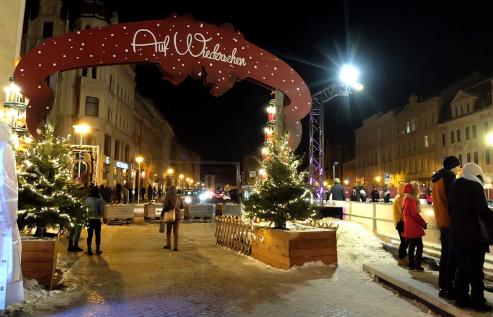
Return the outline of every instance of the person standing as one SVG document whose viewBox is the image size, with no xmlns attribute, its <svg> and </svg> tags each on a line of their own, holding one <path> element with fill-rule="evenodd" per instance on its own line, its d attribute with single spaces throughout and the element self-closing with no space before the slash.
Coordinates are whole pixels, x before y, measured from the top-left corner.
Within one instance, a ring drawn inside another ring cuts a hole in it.
<svg viewBox="0 0 493 317">
<path fill-rule="evenodd" d="M 376 187 L 373 187 L 372 191 L 371 192 L 371 201 L 374 202 L 378 202 L 380 198 L 379 192 L 377 191 Z"/>
<path fill-rule="evenodd" d="M 173 229 L 173 239 L 174 237 L 173 251 L 178 251 L 179 229 L 179 224 L 181 216 L 180 209 L 184 209 L 182 199 L 178 196 L 176 186 L 172 185 L 169 189 L 165 197 L 163 204 L 163 209 L 161 217 L 163 217 L 164 213 L 170 211 L 174 210 L 175 214 L 175 221 L 170 223 L 166 223 L 166 245 L 163 247 L 166 249 L 171 249 L 171 232 Z"/>
<path fill-rule="evenodd" d="M 143 185 L 140 189 L 140 201 L 144 201 L 145 197 L 146 189 Z"/>
<path fill-rule="evenodd" d="M 427 224 L 421 216 L 420 213 L 420 203 L 417 195 L 419 192 L 419 188 L 417 184 L 414 186 L 410 184 L 406 184 L 404 187 L 404 200 L 402 210 L 404 221 L 404 230 L 403 234 L 405 239 L 409 241 L 409 249 L 408 256 L 409 264 L 408 266 L 410 270 L 420 271 L 424 271 L 424 267 L 421 267 L 421 262 L 423 251 L 423 245 L 422 238 L 425 234 L 424 229 L 427 229 Z"/>
<path fill-rule="evenodd" d="M 386 184 L 383 189 L 384 204 L 385 203 L 390 203 L 390 199 L 391 195 L 389 190 Z"/>
<path fill-rule="evenodd" d="M 455 283 L 456 299 L 456 305 L 460 307 L 470 307 L 480 312 L 492 311 L 493 307 L 486 303 L 484 296 L 483 269 L 485 253 L 489 251 L 489 247 L 492 243 L 493 213 L 488 207 L 484 191 L 484 174 L 480 166 L 474 163 L 467 163 L 464 168 L 462 177 L 458 178 L 451 186 L 450 195 L 451 218 L 449 235 L 451 247 L 455 250 L 456 254 L 457 267 Z M 470 285 L 471 290 L 470 297 L 468 293 Z"/>
<path fill-rule="evenodd" d="M 455 295 L 454 288 L 455 264 L 453 253 L 449 246 L 448 235 L 449 235 L 450 215 L 449 205 L 450 199 L 450 193 L 451 187 L 461 166 L 460 160 L 454 156 L 447 156 L 443 162 L 443 168 L 436 172 L 432 177 L 432 186 L 431 191 L 433 194 L 433 206 L 436 224 L 440 231 L 441 252 L 439 270 L 439 297 L 453 299 Z"/>
<path fill-rule="evenodd" d="M 404 229 L 404 222 L 402 210 L 403 203 L 404 197 L 404 189 L 405 183 L 402 182 L 398 184 L 397 193 L 394 199 L 393 204 L 393 216 L 394 224 L 399 236 L 400 240 L 399 251 L 398 250 L 399 265 L 408 265 L 406 259 L 407 255 L 408 241 L 404 237 L 403 233 Z"/>
<path fill-rule="evenodd" d="M 100 248 L 101 240 L 101 219 L 104 213 L 104 200 L 100 197 L 98 188 L 95 186 L 91 187 L 89 196 L 86 198 L 85 202 L 88 208 L 88 225 L 87 250 L 87 254 L 91 256 L 93 253 L 91 247 L 93 234 L 95 233 L 96 250 L 95 254 L 98 255 L 103 254 Z"/>
<path fill-rule="evenodd" d="M 150 184 L 149 184 L 147 188 L 147 196 L 149 201 L 153 199 L 153 190 Z"/>
<path fill-rule="evenodd" d="M 343 201 L 345 200 L 344 187 L 340 184 L 340 180 L 339 178 L 335 178 L 334 181 L 334 185 L 333 185 L 328 193 L 327 200 L 329 199 L 332 194 L 332 200 L 339 201 Z"/>
</svg>

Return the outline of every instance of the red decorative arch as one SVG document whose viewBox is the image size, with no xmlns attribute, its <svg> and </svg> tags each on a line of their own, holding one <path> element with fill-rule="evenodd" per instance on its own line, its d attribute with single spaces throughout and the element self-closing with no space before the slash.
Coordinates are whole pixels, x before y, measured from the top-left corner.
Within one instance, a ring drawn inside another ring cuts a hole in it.
<svg viewBox="0 0 493 317">
<path fill-rule="evenodd" d="M 14 80 L 21 88 L 24 95 L 31 99 L 27 114 L 27 123 L 32 134 L 36 134 L 35 130 L 46 115 L 53 99 L 53 93 L 45 81 L 52 73 L 86 67 L 138 63 L 158 63 L 164 72 L 164 78 L 178 85 L 188 76 L 203 80 L 205 84 L 211 86 L 211 93 L 216 96 L 223 94 L 238 81 L 247 79 L 272 89 L 278 89 L 286 94 L 285 123 L 290 133 L 290 143 L 293 148 L 297 147 L 301 138 L 301 124 L 299 120 L 307 115 L 311 108 L 311 93 L 302 78 L 287 64 L 277 57 L 245 40 L 241 33 L 228 24 L 217 26 L 197 21 L 190 17 L 179 17 L 175 16 L 166 19 L 113 25 L 69 33 L 47 40 L 31 50 L 23 57 L 15 69 Z"/>
</svg>

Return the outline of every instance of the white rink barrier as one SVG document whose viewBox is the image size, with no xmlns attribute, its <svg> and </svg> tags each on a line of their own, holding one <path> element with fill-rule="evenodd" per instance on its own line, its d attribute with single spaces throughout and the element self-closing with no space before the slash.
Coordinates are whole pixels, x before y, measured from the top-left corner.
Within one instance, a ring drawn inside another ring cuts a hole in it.
<svg viewBox="0 0 493 317">
<path fill-rule="evenodd" d="M 241 216 L 242 212 L 241 205 L 237 204 L 234 204 L 228 203 L 223 205 L 223 214 L 224 216 L 233 215 Z"/>
<path fill-rule="evenodd" d="M 189 210 L 190 220 L 192 220 L 195 218 L 203 218 L 205 222 L 205 218 L 209 218 L 212 220 L 214 216 L 215 212 L 215 205 L 211 204 L 201 204 L 197 205 L 190 205 Z"/>
<path fill-rule="evenodd" d="M 344 219 L 362 224 L 368 229 L 378 234 L 393 238 L 398 240 L 399 238 L 393 220 L 393 210 L 392 203 L 377 203 L 365 202 L 343 201 L 330 201 L 323 206 L 332 206 L 343 207 Z M 421 215 L 428 224 L 427 230 L 425 230 L 424 242 L 436 244 L 440 245 L 440 233 L 436 226 L 433 208 L 431 205 L 421 204 Z"/>
</svg>

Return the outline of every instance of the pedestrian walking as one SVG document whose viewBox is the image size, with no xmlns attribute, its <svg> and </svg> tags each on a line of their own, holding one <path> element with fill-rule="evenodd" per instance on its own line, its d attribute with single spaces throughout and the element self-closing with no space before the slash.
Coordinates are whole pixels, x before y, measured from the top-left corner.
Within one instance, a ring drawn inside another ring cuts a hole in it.
<svg viewBox="0 0 493 317">
<path fill-rule="evenodd" d="M 100 197 L 98 188 L 95 186 L 91 187 L 89 197 L 86 198 L 85 202 L 88 208 L 88 222 L 87 253 L 89 255 L 93 255 L 91 247 L 93 234 L 95 234 L 96 250 L 95 254 L 98 255 L 103 254 L 100 248 L 101 240 L 101 219 L 104 214 L 104 200 Z"/>
<path fill-rule="evenodd" d="M 122 186 L 119 182 L 116 186 L 116 203 L 119 204 L 122 202 Z"/>
<path fill-rule="evenodd" d="M 402 210 L 404 221 L 404 238 L 409 241 L 408 258 L 409 262 L 408 266 L 410 270 L 421 271 L 425 271 L 421 264 L 423 249 L 423 245 L 422 238 L 425 234 L 424 229 L 427 229 L 427 224 L 421 216 L 420 214 L 419 187 L 418 183 L 410 184 L 409 183 L 404 186 L 404 198 Z"/>
<path fill-rule="evenodd" d="M 178 196 L 176 186 L 172 185 L 169 189 L 165 197 L 163 204 L 163 210 L 161 214 L 161 219 L 164 215 L 164 212 L 175 211 L 175 221 L 166 223 L 166 245 L 163 247 L 166 249 L 171 249 L 171 231 L 173 231 L 173 236 L 174 240 L 173 247 L 173 251 L 178 251 L 179 231 L 179 223 L 181 218 L 181 214 L 180 209 L 184 209 L 182 199 Z"/>
<path fill-rule="evenodd" d="M 328 193 L 327 200 L 332 196 L 332 200 L 337 201 L 343 201 L 345 200 L 344 187 L 340 184 L 340 180 L 339 178 L 335 178 L 334 180 L 334 184 L 331 188 Z"/>
<path fill-rule="evenodd" d="M 432 176 L 432 186 L 431 191 L 433 194 L 433 206 L 436 225 L 440 231 L 441 252 L 439 270 L 439 296 L 451 299 L 455 298 L 454 283 L 456 265 L 453 252 L 449 245 L 449 238 L 450 212 L 449 208 L 450 202 L 450 191 L 453 183 L 460 168 L 461 164 L 460 160 L 454 156 L 449 156 L 444 159 L 442 168 Z"/>
<path fill-rule="evenodd" d="M 449 228 L 450 242 L 450 247 L 454 249 L 456 253 L 457 268 L 455 281 L 456 305 L 460 307 L 470 307 L 477 311 L 485 312 L 493 310 L 484 297 L 484 274 L 483 269 L 485 253 L 489 251 L 489 247 L 492 243 L 493 214 L 488 206 L 484 191 L 484 174 L 480 166 L 474 163 L 468 163 L 464 166 L 463 175 L 452 183 L 450 194 L 451 219 Z M 469 286 L 471 291 L 469 296 Z"/>
</svg>

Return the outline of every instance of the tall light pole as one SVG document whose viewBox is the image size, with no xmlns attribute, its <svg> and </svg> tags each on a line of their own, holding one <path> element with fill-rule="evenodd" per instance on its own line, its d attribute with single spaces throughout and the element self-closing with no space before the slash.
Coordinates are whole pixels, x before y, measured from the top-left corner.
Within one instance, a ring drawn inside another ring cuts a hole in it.
<svg viewBox="0 0 493 317">
<path fill-rule="evenodd" d="M 335 161 L 337 162 L 334 162 L 332 167 L 333 171 L 333 181 L 335 182 L 336 175 L 335 170 L 335 166 L 339 164 L 339 162 Z"/>
<path fill-rule="evenodd" d="M 363 85 L 357 82 L 359 76 L 359 72 L 353 65 L 345 65 L 340 69 L 339 80 L 321 91 L 313 95 L 312 108 L 310 114 L 310 119 L 309 130 L 310 134 L 309 151 L 309 182 L 312 187 L 316 189 L 316 199 L 318 204 L 321 205 L 323 201 L 324 191 L 323 180 L 324 182 L 324 125 L 323 104 L 333 99 L 338 96 L 349 96 L 353 89 L 358 91 L 363 89 Z"/>
<path fill-rule="evenodd" d="M 87 134 L 90 130 L 90 126 L 86 124 L 82 123 L 80 123 L 73 126 L 75 133 L 78 133 L 80 136 L 80 143 L 79 156 L 78 173 L 78 177 L 80 180 L 81 165 L 82 156 L 81 158 L 82 151 L 82 147 L 83 135 Z"/>
<path fill-rule="evenodd" d="M 141 164 L 144 160 L 145 159 L 141 156 L 137 156 L 135 159 L 135 160 L 138 164 L 138 172 L 139 178 L 138 176 L 137 197 L 137 204 L 139 204 L 140 200 L 140 184 L 141 176 L 140 172 L 141 168 Z"/>
</svg>

